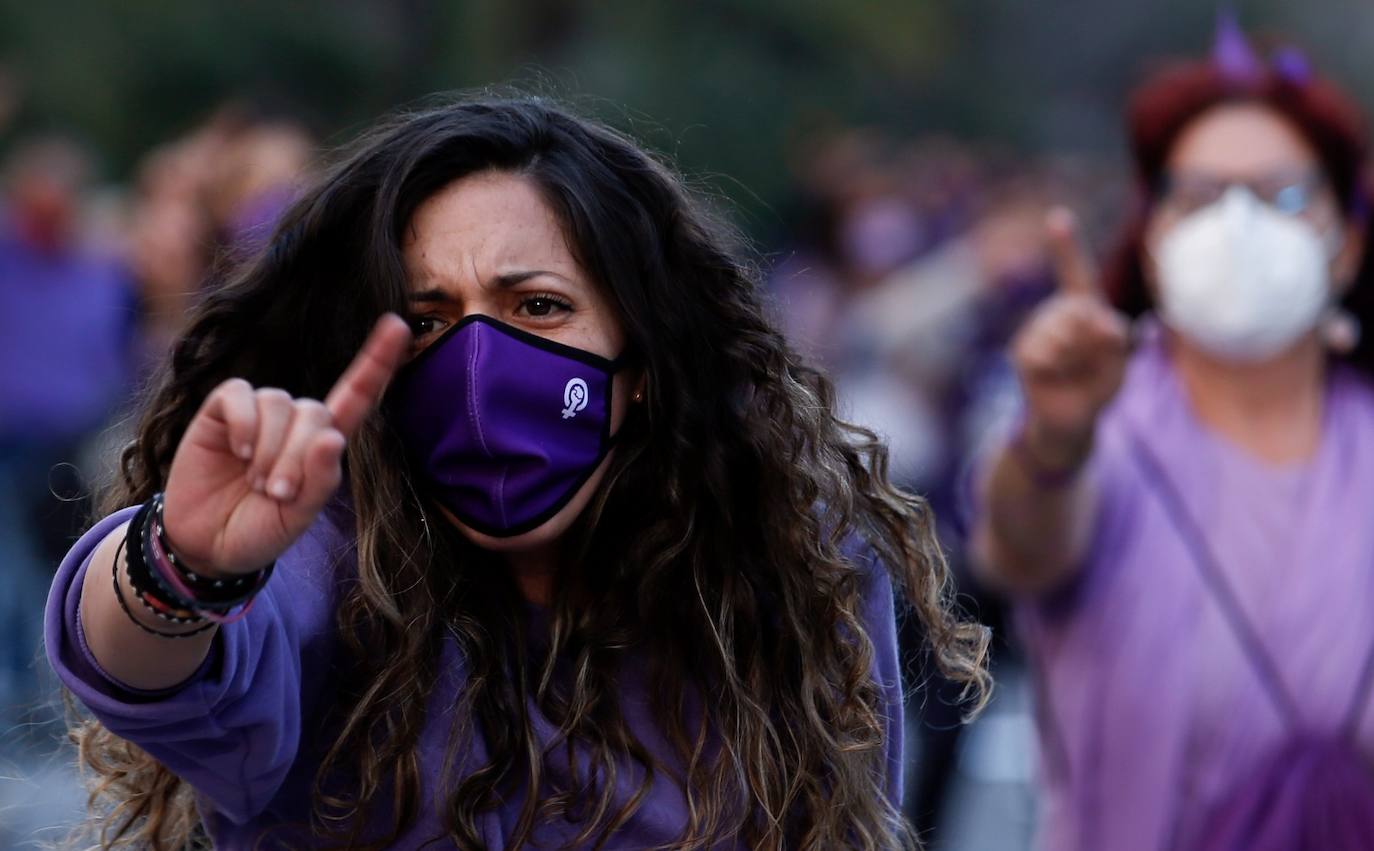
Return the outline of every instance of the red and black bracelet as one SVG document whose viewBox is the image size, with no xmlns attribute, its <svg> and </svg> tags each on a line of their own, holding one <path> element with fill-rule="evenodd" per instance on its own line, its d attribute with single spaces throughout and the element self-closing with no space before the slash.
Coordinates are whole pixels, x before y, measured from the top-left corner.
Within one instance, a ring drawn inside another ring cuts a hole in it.
<svg viewBox="0 0 1374 851">
<path fill-rule="evenodd" d="M 116 599 L 130 621 L 141 630 L 152 635 L 163 638 L 187 638 L 201 633 L 211 628 L 215 624 L 208 622 L 196 629 L 183 632 L 166 632 L 149 627 L 135 617 L 126 600 L 120 585 L 118 572 L 122 554 L 126 552 L 127 538 L 120 542 L 112 568 L 113 588 Z M 140 593 L 139 597 L 146 607 L 165 619 L 172 622 L 189 624 L 203 622 L 202 618 L 183 619 L 162 614 L 151 606 L 147 598 Z"/>
<path fill-rule="evenodd" d="M 126 569 L 130 586 L 145 605 L 161 618 L 176 623 L 193 623 L 203 621 L 230 623 L 247 615 L 257 594 L 272 575 L 274 564 L 244 576 L 216 578 L 196 574 L 174 555 L 167 543 L 162 518 L 163 495 L 159 493 L 142 506 L 129 525 L 125 541 Z"/>
<path fill-rule="evenodd" d="M 166 539 L 164 518 L 164 494 L 158 493 L 151 500 L 151 514 L 147 521 L 145 558 L 150 565 L 164 568 L 160 573 L 176 591 L 178 596 L 193 601 L 196 607 L 222 613 L 249 602 L 263 587 L 271 575 L 274 565 L 244 575 L 208 578 L 191 570 L 173 552 Z"/>
</svg>

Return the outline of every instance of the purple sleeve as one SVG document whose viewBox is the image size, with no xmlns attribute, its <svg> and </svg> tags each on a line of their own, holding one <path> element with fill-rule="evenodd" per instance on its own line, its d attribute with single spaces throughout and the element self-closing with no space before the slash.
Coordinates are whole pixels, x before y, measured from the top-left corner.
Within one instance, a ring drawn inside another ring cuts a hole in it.
<svg viewBox="0 0 1374 851">
<path fill-rule="evenodd" d="M 897 635 L 893 587 L 887 569 L 870 548 L 859 561 L 870 572 L 862 603 L 864 627 L 872 644 L 874 657 L 874 675 L 882 694 L 882 715 L 885 727 L 886 789 L 890 802 L 899 809 L 903 806 L 904 754 L 904 695 Z"/>
<path fill-rule="evenodd" d="M 136 511 L 131 507 L 104 519 L 82 537 L 63 560 L 50 591 L 45 614 L 45 641 L 48 660 L 63 683 L 107 729 L 148 752 L 186 782 L 228 819 L 240 825 L 260 814 L 276 793 L 295 758 L 302 728 L 303 689 L 302 660 L 318 658 L 320 645 L 330 643 L 333 577 L 341 540 L 322 520 L 280 558 L 273 578 L 244 620 L 221 627 L 201 668 L 178 687 L 154 692 L 131 688 L 102 671 L 87 645 L 78 612 L 86 569 L 111 570 L 108 565 L 91 565 L 91 556 L 101 540 Z"/>
<path fill-rule="evenodd" d="M 1077 569 L 1055 586 L 1015 602 L 1032 606 L 1051 615 L 1062 614 L 1074 608 L 1083 595 L 1084 586 L 1097 582 L 1095 575 L 1104 549 L 1109 552 L 1120 514 L 1120 507 L 1133 490 L 1131 471 L 1119 436 L 1108 421 L 1099 427 L 1095 446 L 1081 475 L 1089 478 L 1095 491 L 1095 504 L 1090 536 Z M 999 457 L 1010 439 L 1010 430 L 989 440 L 980 452 L 963 469 L 957 486 L 959 526 L 967 538 L 985 508 L 983 490 L 993 462 Z"/>
</svg>

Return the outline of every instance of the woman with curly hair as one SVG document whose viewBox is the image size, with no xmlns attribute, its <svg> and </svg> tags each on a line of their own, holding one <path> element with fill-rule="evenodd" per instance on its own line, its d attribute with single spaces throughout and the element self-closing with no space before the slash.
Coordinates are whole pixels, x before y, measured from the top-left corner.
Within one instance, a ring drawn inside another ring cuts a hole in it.
<svg viewBox="0 0 1374 851">
<path fill-rule="evenodd" d="M 199 306 L 146 410 L 103 519 L 61 565 L 47 608 L 51 663 L 91 715 L 74 733 L 104 809 L 100 844 L 174 849 L 205 836 L 218 847 L 891 848 L 916 844 L 900 817 L 902 691 L 894 633 L 893 585 L 910 604 L 946 672 L 983 692 L 984 631 L 953 617 L 944 598 L 946 574 L 925 503 L 888 485 L 884 450 L 872 434 L 836 419 L 830 384 L 799 361 L 763 317 L 754 278 L 673 174 L 624 137 L 535 99 L 469 101 L 401 117 L 371 134 L 288 212 L 264 255 Z"/>
</svg>

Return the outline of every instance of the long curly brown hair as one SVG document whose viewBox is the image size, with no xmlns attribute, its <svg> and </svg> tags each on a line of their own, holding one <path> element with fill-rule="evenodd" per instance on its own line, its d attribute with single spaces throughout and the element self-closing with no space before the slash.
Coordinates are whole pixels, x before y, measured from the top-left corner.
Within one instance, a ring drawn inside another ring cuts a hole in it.
<svg viewBox="0 0 1374 851">
<path fill-rule="evenodd" d="M 456 178 L 490 169 L 524 175 L 543 191 L 584 270 L 610 295 L 650 390 L 623 427 L 611 467 L 569 539 L 545 647 L 527 641 L 514 580 L 435 517 L 383 412 L 367 423 L 347 449 L 346 470 L 357 548 L 357 581 L 343 585 L 336 626 L 350 657 L 334 742 L 320 768 L 311 821 L 319 841 L 384 847 L 412 823 L 422 802 L 417 746 L 443 643 L 455 635 L 470 667 L 456 718 L 488 737 L 489 761 L 443 792 L 443 825 L 458 848 L 481 849 L 478 815 L 523 792 L 525 805 L 509 847 L 520 847 L 545 820 L 568 815 L 586 825 L 577 843 L 600 846 L 634 814 L 658 765 L 626 725 L 616 683 L 631 653 L 647 662 L 656 719 L 677 753 L 690 820 L 675 847 L 697 849 L 737 836 L 753 848 L 893 848 L 917 844 L 884 789 L 884 719 L 873 649 L 862 618 L 862 594 L 880 563 L 910 606 L 943 672 L 986 697 L 985 630 L 954 615 L 948 597 L 948 574 L 925 501 L 888 484 L 885 449 L 872 433 L 837 419 L 831 383 L 799 359 L 764 317 L 755 271 L 739 260 L 738 243 L 668 169 L 622 135 L 536 98 L 487 98 L 402 115 L 368 135 L 288 212 L 266 252 L 201 303 L 147 406 L 104 509 L 138 503 L 162 487 L 180 437 L 209 390 L 230 376 L 320 399 L 381 313 L 407 304 L 399 237 L 419 203 Z M 158 849 L 181 848 L 198 825 L 186 786 L 142 751 L 87 719 L 73 733 L 94 780 L 92 804 L 103 812 L 102 846 L 139 843 Z M 574 742 L 593 755 L 560 786 L 546 767 Z M 526 707 L 532 702 L 558 727 L 552 743 L 536 740 Z M 639 790 L 617 806 L 616 777 L 628 774 Z M 389 824 L 373 824 L 378 809 L 394 814 Z"/>
</svg>

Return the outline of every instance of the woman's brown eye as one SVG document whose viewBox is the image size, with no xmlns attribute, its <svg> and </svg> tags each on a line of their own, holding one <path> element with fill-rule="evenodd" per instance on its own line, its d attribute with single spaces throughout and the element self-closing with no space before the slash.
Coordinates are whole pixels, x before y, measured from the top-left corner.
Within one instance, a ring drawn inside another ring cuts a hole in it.
<svg viewBox="0 0 1374 851">
<path fill-rule="evenodd" d="M 411 318 L 410 323 L 412 332 L 416 338 L 424 337 L 435 332 L 438 327 L 438 321 L 436 317 L 430 316 Z"/>
<path fill-rule="evenodd" d="M 568 310 L 570 306 L 558 299 L 542 296 L 525 299 L 521 306 L 527 316 L 539 318 L 546 317 L 560 310 Z"/>
</svg>

